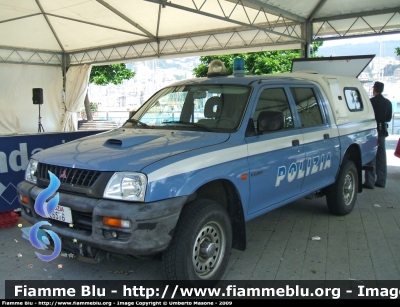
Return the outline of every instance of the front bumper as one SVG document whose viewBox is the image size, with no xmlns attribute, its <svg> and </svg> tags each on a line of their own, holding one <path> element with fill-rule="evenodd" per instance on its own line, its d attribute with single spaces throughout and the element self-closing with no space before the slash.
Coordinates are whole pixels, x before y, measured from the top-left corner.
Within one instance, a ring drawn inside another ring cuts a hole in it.
<svg viewBox="0 0 400 307">
<path fill-rule="evenodd" d="M 36 213 L 34 207 L 35 201 L 38 195 L 43 189 L 25 181 L 17 185 L 18 196 L 21 207 L 21 216 L 32 224 L 46 220 L 53 226 L 42 226 L 43 229 L 49 229 L 55 232 L 62 240 L 62 250 L 87 257 L 94 257 L 99 250 L 114 253 L 137 256 L 143 256 L 152 255 L 163 251 L 168 247 L 181 210 L 187 200 L 187 196 L 172 198 L 150 203 L 135 203 L 92 198 L 84 196 L 59 192 L 59 205 L 71 208 L 72 212 L 73 223 L 69 224 L 51 219 L 45 219 Z M 102 221 L 104 216 L 130 220 L 132 225 L 128 228 L 121 228 L 104 225 Z M 27 204 L 21 201 L 23 195 L 29 199 Z M 117 234 L 116 238 L 111 235 L 112 231 Z"/>
</svg>

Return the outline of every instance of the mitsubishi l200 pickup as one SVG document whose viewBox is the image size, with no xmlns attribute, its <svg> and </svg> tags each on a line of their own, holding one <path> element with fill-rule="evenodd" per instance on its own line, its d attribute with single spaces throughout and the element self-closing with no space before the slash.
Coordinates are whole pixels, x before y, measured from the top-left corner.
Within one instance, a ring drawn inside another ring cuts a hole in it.
<svg viewBox="0 0 400 307">
<path fill-rule="evenodd" d="M 246 249 L 246 222 L 300 198 L 309 197 L 325 197 L 328 210 L 335 215 L 345 215 L 351 212 L 362 189 L 362 169 L 375 157 L 377 146 L 377 133 L 373 110 L 367 93 L 355 75 L 347 76 L 317 72 L 318 64 L 312 70 L 257 76 L 225 75 L 223 62 L 211 62 L 209 77 L 179 81 L 156 92 L 119 128 L 73 141 L 38 152 L 31 157 L 26 169 L 25 180 L 18 184 L 18 194 L 23 218 L 47 231 L 50 246 L 66 253 L 99 261 L 112 254 L 120 254 L 143 258 L 161 254 L 167 280 L 216 281 L 221 279 L 227 266 L 232 248 L 242 250 Z M 350 65 L 358 59 L 349 57 L 345 62 Z M 52 181 L 57 181 L 56 189 L 50 190 Z M 54 246 L 54 237 L 59 238 L 60 245 Z"/>
</svg>

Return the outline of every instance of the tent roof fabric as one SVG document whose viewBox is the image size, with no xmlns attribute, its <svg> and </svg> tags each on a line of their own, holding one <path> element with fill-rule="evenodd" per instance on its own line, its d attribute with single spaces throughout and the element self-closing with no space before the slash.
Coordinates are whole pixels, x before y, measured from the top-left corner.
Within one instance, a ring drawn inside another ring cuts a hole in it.
<svg viewBox="0 0 400 307">
<path fill-rule="evenodd" d="M 329 0 L 175 0 L 171 1 L 154 0 L 0 0 L 0 62 L 57 65 L 62 65 L 64 60 L 69 65 L 78 65 L 86 63 L 98 64 L 108 62 L 140 61 L 145 59 L 228 53 L 300 48 L 305 44 L 317 39 L 336 39 L 350 37 L 391 33 L 400 33 L 400 5 L 398 0 Z"/>
</svg>

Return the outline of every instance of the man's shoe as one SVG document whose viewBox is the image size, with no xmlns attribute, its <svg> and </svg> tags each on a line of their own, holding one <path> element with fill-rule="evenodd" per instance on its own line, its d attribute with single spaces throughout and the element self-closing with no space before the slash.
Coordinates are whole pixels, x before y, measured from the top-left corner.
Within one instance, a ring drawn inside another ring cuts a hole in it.
<svg viewBox="0 0 400 307">
<path fill-rule="evenodd" d="M 376 187 L 385 188 L 385 186 L 380 184 L 375 184 Z"/>
<path fill-rule="evenodd" d="M 362 185 L 364 189 L 374 189 L 374 187 L 371 187 L 367 185 L 365 183 Z"/>
</svg>

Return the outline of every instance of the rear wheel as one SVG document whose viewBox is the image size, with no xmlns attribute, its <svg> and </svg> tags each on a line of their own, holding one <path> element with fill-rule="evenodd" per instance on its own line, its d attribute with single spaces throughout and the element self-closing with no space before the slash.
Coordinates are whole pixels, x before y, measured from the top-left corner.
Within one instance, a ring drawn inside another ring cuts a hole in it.
<svg viewBox="0 0 400 307">
<path fill-rule="evenodd" d="M 346 215 L 350 213 L 355 205 L 357 199 L 358 183 L 358 179 L 357 170 L 355 164 L 349 160 L 345 160 L 342 165 L 335 183 L 328 187 L 327 186 L 326 193 L 327 205 L 329 210 L 332 214 L 339 215 Z"/>
<path fill-rule="evenodd" d="M 230 219 L 228 214 L 224 208 L 211 200 L 200 199 L 186 205 L 183 209 L 176 228 L 170 245 L 163 255 L 163 264 L 166 277 L 170 280 L 190 280 L 194 285 L 200 281 L 213 281 L 218 282 L 222 277 L 229 260 L 232 243 L 232 232 Z"/>
</svg>

